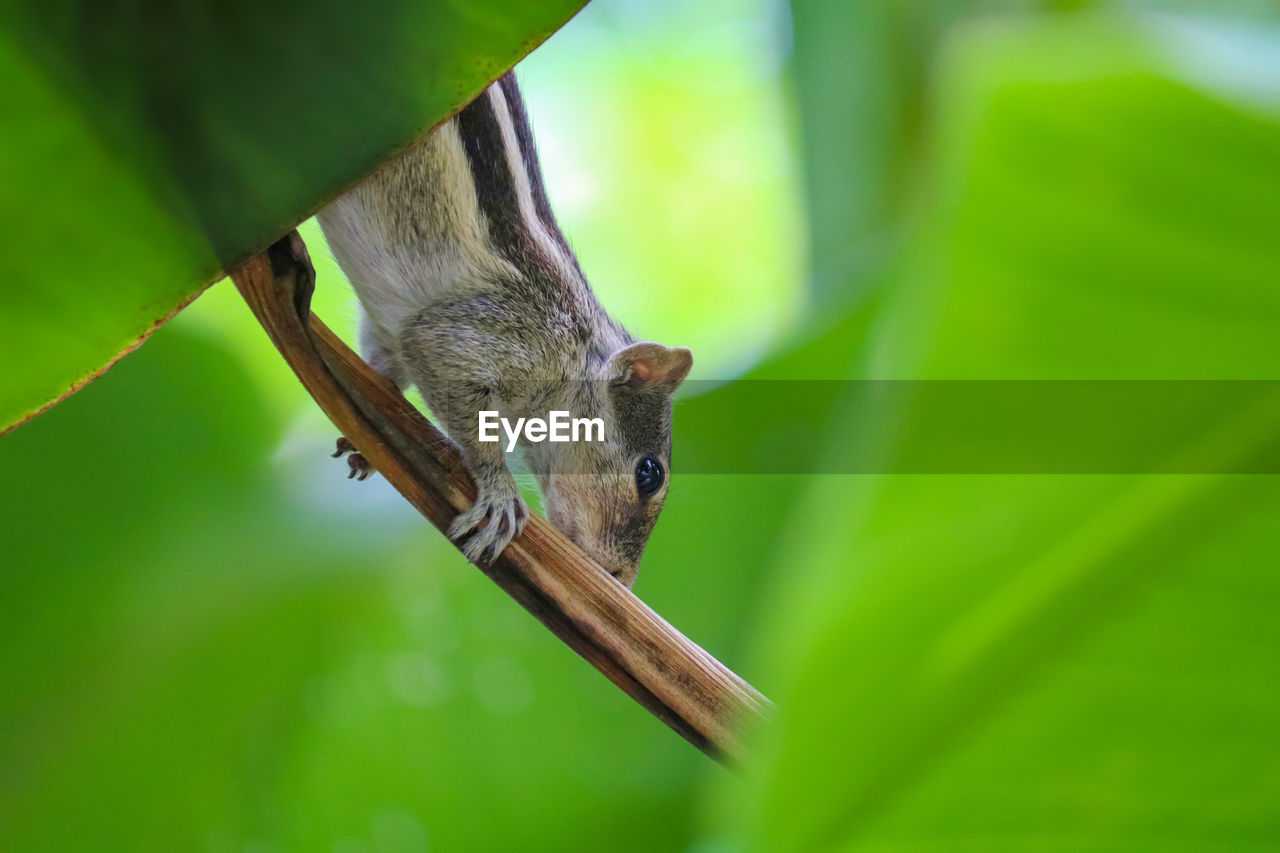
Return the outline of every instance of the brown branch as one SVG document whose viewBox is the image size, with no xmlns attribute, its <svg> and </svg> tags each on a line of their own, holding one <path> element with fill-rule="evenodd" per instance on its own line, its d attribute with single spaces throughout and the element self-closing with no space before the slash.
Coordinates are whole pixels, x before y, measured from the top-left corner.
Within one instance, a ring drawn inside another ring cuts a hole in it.
<svg viewBox="0 0 1280 853">
<path fill-rule="evenodd" d="M 700 749 L 718 759 L 736 761 L 744 757 L 737 733 L 742 725 L 764 714 L 770 704 L 762 695 L 709 654 L 678 632 L 543 519 L 533 514 L 523 534 L 510 544 L 486 574 L 555 634 L 636 701 Z M 309 311 L 314 274 L 301 237 L 295 231 L 236 269 L 231 276 L 255 315 L 316 402 L 366 459 L 442 532 L 475 497 L 474 487 L 454 446 L 386 380 L 373 371 Z"/>
</svg>

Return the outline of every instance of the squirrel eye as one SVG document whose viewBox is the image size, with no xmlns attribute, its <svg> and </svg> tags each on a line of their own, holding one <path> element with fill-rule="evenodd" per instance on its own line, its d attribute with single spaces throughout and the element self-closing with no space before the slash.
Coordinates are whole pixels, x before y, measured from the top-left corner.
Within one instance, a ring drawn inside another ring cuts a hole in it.
<svg viewBox="0 0 1280 853">
<path fill-rule="evenodd" d="M 641 498 L 650 497 L 660 489 L 664 480 L 664 471 L 662 466 L 653 456 L 646 456 L 637 464 L 635 475 L 637 488 Z"/>
</svg>

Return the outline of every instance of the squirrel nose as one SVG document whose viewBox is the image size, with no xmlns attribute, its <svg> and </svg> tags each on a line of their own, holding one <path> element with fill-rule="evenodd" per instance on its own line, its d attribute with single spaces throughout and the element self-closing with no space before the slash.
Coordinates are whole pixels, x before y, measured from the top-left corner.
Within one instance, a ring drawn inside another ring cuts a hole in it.
<svg viewBox="0 0 1280 853">
<path fill-rule="evenodd" d="M 610 575 L 620 582 L 626 588 L 631 589 L 634 585 L 636 577 L 636 572 L 634 568 L 623 566 L 607 569 Z"/>
</svg>

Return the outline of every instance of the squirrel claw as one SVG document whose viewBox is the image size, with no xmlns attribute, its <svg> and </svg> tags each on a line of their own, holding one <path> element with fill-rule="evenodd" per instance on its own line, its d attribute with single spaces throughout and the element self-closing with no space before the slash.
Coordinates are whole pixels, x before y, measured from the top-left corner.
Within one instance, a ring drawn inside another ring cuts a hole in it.
<svg viewBox="0 0 1280 853">
<path fill-rule="evenodd" d="M 367 479 L 373 472 L 372 466 L 359 452 L 352 452 L 347 459 L 349 467 L 348 479 L 356 478 L 359 482 Z"/>
<path fill-rule="evenodd" d="M 356 449 L 353 443 L 343 436 L 337 439 L 335 452 L 331 454 L 331 458 L 338 458 L 348 453 L 351 455 L 347 457 L 349 468 L 347 479 L 366 480 L 374 471 L 372 465 Z"/>
<path fill-rule="evenodd" d="M 468 560 L 479 565 L 490 565 L 512 540 L 521 534 L 528 520 L 528 507 L 517 491 L 496 497 L 480 495 L 472 507 L 456 517 L 446 535 L 459 546 Z"/>
</svg>

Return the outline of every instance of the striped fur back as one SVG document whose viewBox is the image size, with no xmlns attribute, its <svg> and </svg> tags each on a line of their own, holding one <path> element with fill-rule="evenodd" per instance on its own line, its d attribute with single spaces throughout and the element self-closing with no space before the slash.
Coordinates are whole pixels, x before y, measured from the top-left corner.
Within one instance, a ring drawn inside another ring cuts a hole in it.
<svg viewBox="0 0 1280 853">
<path fill-rule="evenodd" d="M 598 310 L 574 256 L 553 215 L 543 182 L 523 99 L 510 71 L 459 113 L 319 213 L 318 218 L 334 254 L 351 281 L 377 339 L 389 350 L 410 321 L 434 303 L 471 296 L 516 282 L 529 286 L 558 289 L 565 300 Z"/>
</svg>

